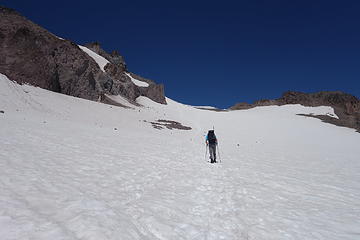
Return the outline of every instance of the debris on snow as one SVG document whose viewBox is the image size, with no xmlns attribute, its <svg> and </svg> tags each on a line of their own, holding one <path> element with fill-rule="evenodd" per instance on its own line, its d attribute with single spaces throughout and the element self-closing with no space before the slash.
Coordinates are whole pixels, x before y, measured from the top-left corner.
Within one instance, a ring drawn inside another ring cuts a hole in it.
<svg viewBox="0 0 360 240">
<path fill-rule="evenodd" d="M 185 126 L 178 122 L 170 120 L 166 120 L 160 119 L 155 122 L 150 122 L 154 128 L 159 129 L 163 129 L 164 127 L 171 130 L 175 129 L 184 130 L 190 130 L 193 128 L 186 126 Z"/>
</svg>

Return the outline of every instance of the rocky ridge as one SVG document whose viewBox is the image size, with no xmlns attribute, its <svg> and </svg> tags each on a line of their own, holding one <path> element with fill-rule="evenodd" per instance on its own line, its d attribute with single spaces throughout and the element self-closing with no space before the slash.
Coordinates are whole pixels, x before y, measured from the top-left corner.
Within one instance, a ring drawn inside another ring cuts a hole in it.
<svg viewBox="0 0 360 240">
<path fill-rule="evenodd" d="M 252 104 L 242 102 L 235 105 L 229 108 L 229 110 L 234 110 L 249 109 L 255 107 L 262 106 L 266 106 L 277 105 L 279 106 L 287 104 L 300 104 L 304 106 L 309 106 L 313 107 L 322 106 L 329 106 L 333 108 L 335 113 L 339 118 L 339 119 L 328 116 L 323 115 L 319 116 L 313 115 L 306 115 L 306 116 L 318 118 L 325 122 L 326 122 L 340 126 L 353 128 L 360 132 L 360 100 L 354 96 L 340 91 L 326 91 L 314 93 L 307 93 L 292 91 L 288 91 L 283 94 L 280 98 L 271 100 L 261 100 L 257 101 Z"/>
<path fill-rule="evenodd" d="M 95 101 L 99 100 L 106 103 L 112 102 L 106 100 L 106 95 L 120 95 L 127 98 L 136 105 L 135 99 L 140 96 L 145 96 L 161 104 L 166 104 L 163 85 L 157 84 L 153 81 L 141 78 L 142 81 L 146 81 L 149 85 L 148 87 L 140 87 L 134 84 L 126 74 L 129 73 L 125 61 L 116 50 L 109 54 L 101 48 L 99 43 L 92 43 L 85 46 L 89 49 L 108 60 L 109 62 L 102 71 L 96 61 L 86 53 L 75 43 L 71 41 L 59 38 L 45 29 L 22 16 L 14 10 L 0 6 L 0 72 L 6 75 L 12 80 L 21 84 L 26 83 L 56 92 Z"/>
</svg>

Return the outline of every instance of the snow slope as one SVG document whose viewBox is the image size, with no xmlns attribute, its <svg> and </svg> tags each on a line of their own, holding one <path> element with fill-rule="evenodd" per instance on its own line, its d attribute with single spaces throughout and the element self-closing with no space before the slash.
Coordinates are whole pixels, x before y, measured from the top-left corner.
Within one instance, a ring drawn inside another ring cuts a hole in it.
<svg viewBox="0 0 360 240">
<path fill-rule="evenodd" d="M 149 85 L 149 84 L 143 81 L 141 81 L 132 77 L 129 73 L 125 73 L 131 80 L 134 84 L 140 87 L 148 87 Z"/>
<path fill-rule="evenodd" d="M 117 103 L 121 103 L 120 104 L 126 107 L 128 107 L 132 108 L 134 106 L 133 104 L 129 102 L 129 100 L 124 97 L 120 95 L 112 95 L 106 94 L 106 97 Z"/>
<path fill-rule="evenodd" d="M 220 112 L 201 110 L 167 99 L 168 105 L 158 104 L 142 96 L 137 101 L 145 107 L 120 108 L 55 93 L 29 86 L 20 86 L 8 80 L 4 75 L 0 75 L 0 110 L 4 111 L 0 115 L 0 239 L 90 239 L 282 239 L 360 239 L 360 177 L 359 144 L 360 134 L 351 129 L 338 127 L 324 123 L 317 119 L 295 115 L 299 113 L 332 114 L 333 110 L 328 107 L 313 108 L 296 105 L 261 107 L 242 111 Z M 219 140 L 221 163 L 211 165 L 205 160 L 204 134 L 214 126 Z M 159 119 L 175 120 L 193 128 L 189 131 L 153 129 L 149 123 Z"/>
<path fill-rule="evenodd" d="M 84 46 L 78 45 L 81 50 L 82 50 L 92 58 L 95 60 L 95 61 L 99 66 L 102 71 L 105 72 L 104 68 L 109 61 L 103 57 L 99 55 L 93 51 Z"/>
</svg>

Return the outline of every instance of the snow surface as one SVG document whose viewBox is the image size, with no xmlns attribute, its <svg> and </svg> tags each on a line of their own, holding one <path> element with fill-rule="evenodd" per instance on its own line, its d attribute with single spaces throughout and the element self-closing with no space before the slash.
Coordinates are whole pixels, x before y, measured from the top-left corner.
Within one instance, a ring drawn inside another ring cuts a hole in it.
<svg viewBox="0 0 360 240">
<path fill-rule="evenodd" d="M 90 239 L 265 239 L 299 239 L 354 240 L 360 238 L 360 173 L 359 148 L 360 134 L 351 129 L 334 126 L 313 118 L 295 115 L 301 113 L 325 114 L 333 111 L 328 107 L 313 108 L 294 105 L 261 107 L 240 111 L 220 112 L 204 111 L 167 99 L 168 105 L 158 104 L 145 97 L 140 97 L 136 100 L 145 107 L 126 109 L 59 94 L 26 85 L 20 86 L 8 80 L 4 75 L 0 75 L 0 109 L 5 112 L 0 114 L 0 234 L 2 240 L 23 239 Z M 204 134 L 214 126 L 219 142 L 221 164 L 209 164 L 205 159 Z M 193 128 L 189 131 L 153 129 L 149 122 L 159 119 L 175 120 Z"/>
<path fill-rule="evenodd" d="M 125 73 L 131 80 L 134 84 L 140 87 L 148 87 L 149 85 L 149 84 L 143 81 L 141 81 L 137 79 L 132 77 L 129 73 Z"/>
<path fill-rule="evenodd" d="M 99 66 L 102 71 L 105 72 L 104 68 L 109 62 L 108 60 L 91 50 L 86 47 L 79 45 L 78 45 L 80 48 L 81 49 L 86 53 L 92 58 L 95 60 L 95 61 Z"/>
<path fill-rule="evenodd" d="M 122 95 L 110 95 L 106 94 L 106 98 L 107 97 L 116 102 L 121 104 L 126 107 L 130 107 L 130 108 L 134 107 L 134 104 L 130 103 L 127 98 L 120 96 Z"/>
</svg>

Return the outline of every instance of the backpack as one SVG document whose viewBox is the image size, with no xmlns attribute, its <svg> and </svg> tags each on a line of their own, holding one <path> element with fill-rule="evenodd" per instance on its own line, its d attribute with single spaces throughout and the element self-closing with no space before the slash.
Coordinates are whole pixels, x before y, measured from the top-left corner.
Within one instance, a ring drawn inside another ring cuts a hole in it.
<svg viewBox="0 0 360 240">
<path fill-rule="evenodd" d="M 207 139 L 210 144 L 215 144 L 217 141 L 214 131 L 215 130 L 209 130 L 208 134 Z"/>
</svg>

